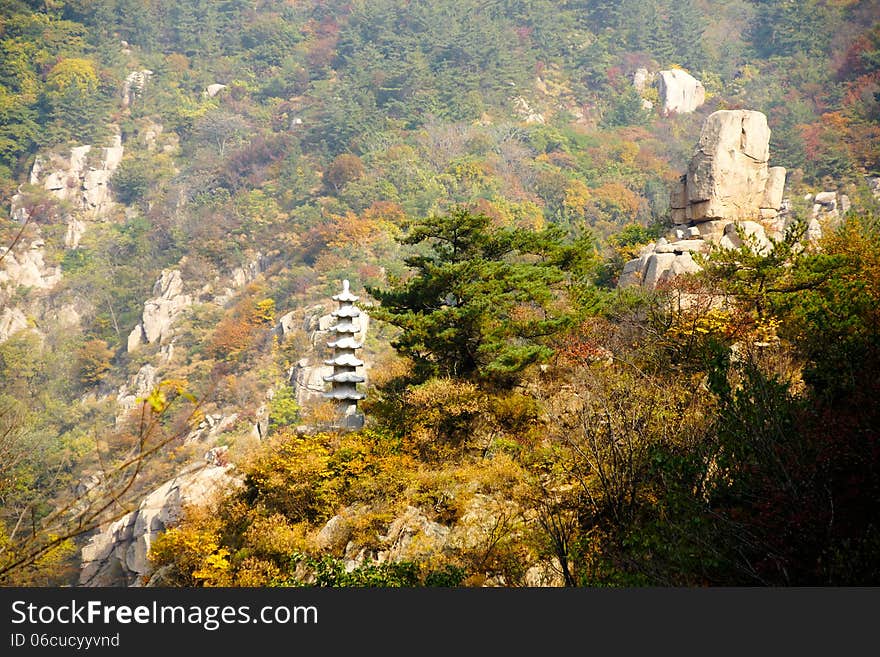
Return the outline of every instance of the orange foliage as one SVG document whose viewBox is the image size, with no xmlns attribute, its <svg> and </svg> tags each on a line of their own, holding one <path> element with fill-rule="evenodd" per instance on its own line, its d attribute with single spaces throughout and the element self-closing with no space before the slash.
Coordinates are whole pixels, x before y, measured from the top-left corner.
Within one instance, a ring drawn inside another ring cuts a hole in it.
<svg viewBox="0 0 880 657">
<path fill-rule="evenodd" d="M 208 348 L 208 352 L 211 357 L 229 360 L 236 360 L 250 347 L 255 343 L 259 329 L 264 327 L 271 322 L 271 313 L 267 311 L 267 304 L 270 300 L 258 298 L 256 289 L 251 288 L 250 294 L 245 295 L 220 322 L 212 335 Z"/>
<path fill-rule="evenodd" d="M 375 217 L 347 212 L 345 216 L 331 215 L 330 222 L 323 224 L 326 234 L 325 244 L 330 248 L 339 248 L 352 244 L 362 246 L 366 246 L 376 241 L 383 234 L 383 228 L 380 222 L 376 221 Z"/>
<path fill-rule="evenodd" d="M 362 215 L 365 220 L 376 222 L 387 222 L 399 227 L 402 226 L 406 219 L 406 213 L 402 206 L 397 203 L 389 201 L 374 201 L 370 207 L 364 210 Z"/>
<path fill-rule="evenodd" d="M 642 199 L 639 195 L 630 190 L 621 183 L 617 182 L 608 182 L 591 191 L 597 203 L 607 209 L 615 209 L 627 216 L 632 217 L 636 215 L 640 206 Z"/>
</svg>

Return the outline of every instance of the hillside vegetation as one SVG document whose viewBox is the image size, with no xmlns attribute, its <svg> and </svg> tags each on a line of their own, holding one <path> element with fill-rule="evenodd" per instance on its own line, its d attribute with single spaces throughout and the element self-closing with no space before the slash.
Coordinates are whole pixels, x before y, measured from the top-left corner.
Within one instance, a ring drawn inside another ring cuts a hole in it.
<svg viewBox="0 0 880 657">
<path fill-rule="evenodd" d="M 131 511 L 145 495 L 215 446 L 224 447 L 243 484 L 211 504 L 192 507 L 153 543 L 149 556 L 158 584 L 182 586 L 598 586 L 859 585 L 880 583 L 880 419 L 877 406 L 880 323 L 880 4 L 869 0 L 429 1 L 6 0 L 0 3 L 0 235 L 1 269 L 39 257 L 39 275 L 22 284 L 0 277 L 0 542 L 0 583 L 32 585 L 77 584 L 82 548 L 93 530 Z M 623 265 L 671 225 L 669 191 L 687 166 L 706 116 L 719 109 L 755 109 L 767 115 L 772 164 L 786 167 L 793 230 L 763 253 L 744 248 L 710 255 L 701 272 L 653 290 L 616 287 Z M 372 320 L 364 351 L 370 363 L 363 430 L 342 433 L 327 427 L 327 406 L 298 406 L 290 372 L 311 346 L 301 324 L 339 289 L 346 278 Z M 71 177 L 52 192 L 31 174 L 89 144 L 83 171 L 108 171 L 111 202 L 82 208 Z M 703 82 L 706 101 L 693 112 L 663 115 L 656 86 L 636 90 L 633 74 L 681 68 Z M 844 193 L 853 206 L 813 244 L 804 239 L 813 194 Z M 173 314 L 159 339 L 146 329 L 145 301 L 163 297 Z M 125 153 L 113 171 L 98 155 L 117 135 Z M 221 419 L 230 421 L 211 445 L 200 438 Z M 277 329 L 289 312 L 298 330 Z"/>
</svg>

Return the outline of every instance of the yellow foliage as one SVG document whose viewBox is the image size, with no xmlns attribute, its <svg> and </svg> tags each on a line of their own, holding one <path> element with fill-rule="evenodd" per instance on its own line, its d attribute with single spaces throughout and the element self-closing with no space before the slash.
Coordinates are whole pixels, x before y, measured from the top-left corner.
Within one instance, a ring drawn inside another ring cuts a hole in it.
<svg viewBox="0 0 880 657">
<path fill-rule="evenodd" d="M 448 378 L 435 378 L 412 388 L 405 394 L 404 401 L 407 408 L 407 427 L 408 439 L 425 458 L 442 458 L 444 450 L 465 448 L 477 438 L 478 430 L 477 423 L 486 404 L 486 395 L 475 384 Z"/>
<path fill-rule="evenodd" d="M 229 550 L 221 546 L 218 532 L 219 524 L 216 520 L 206 522 L 204 518 L 196 518 L 189 523 L 170 529 L 159 535 L 152 545 L 148 557 L 155 566 L 171 565 L 174 569 L 174 575 L 182 586 L 227 586 L 230 582 Z"/>
<path fill-rule="evenodd" d="M 667 332 L 674 337 L 679 338 L 695 336 L 724 335 L 730 335 L 735 329 L 731 312 L 723 309 L 713 308 L 698 316 L 684 315 L 679 316 L 676 322 Z"/>
<path fill-rule="evenodd" d="M 262 587 L 271 586 L 278 582 L 282 577 L 282 571 L 276 564 L 271 561 L 261 559 L 253 557 L 249 557 L 243 560 L 235 576 L 235 585 L 242 587 Z"/>
<path fill-rule="evenodd" d="M 146 402 L 150 407 L 153 413 L 160 414 L 164 412 L 168 407 L 170 403 L 168 392 L 173 393 L 192 402 L 196 402 L 196 398 L 186 390 L 188 383 L 185 379 L 168 379 L 161 382 L 151 390 L 145 398 L 139 398 L 136 400 L 138 404 Z"/>
<path fill-rule="evenodd" d="M 328 484 L 333 474 L 329 465 L 331 451 L 328 436 L 322 434 L 302 437 L 282 432 L 272 444 L 271 449 L 260 453 L 249 467 L 250 471 L 249 482 L 252 489 L 259 492 L 262 502 L 270 512 L 283 514 L 293 521 L 314 521 L 328 516 L 336 504 L 336 493 Z"/>
<path fill-rule="evenodd" d="M 570 181 L 565 190 L 565 194 L 563 203 L 563 207 L 570 213 L 577 216 L 583 216 L 589 206 L 592 196 L 590 190 L 584 182 L 578 179 L 574 179 Z"/>
<path fill-rule="evenodd" d="M 47 76 L 47 83 L 52 90 L 61 91 L 73 87 L 82 92 L 90 92 L 96 90 L 98 85 L 98 78 L 94 64 L 89 59 L 79 58 L 67 58 L 62 60 L 51 69 Z"/>
<path fill-rule="evenodd" d="M 767 345 L 779 341 L 778 330 L 781 325 L 781 321 L 777 318 L 773 316 L 765 316 L 757 318 L 755 325 L 754 336 L 754 342 L 758 345 Z"/>
<path fill-rule="evenodd" d="M 617 154 L 620 163 L 626 166 L 632 166 L 639 152 L 639 147 L 635 142 L 625 141 L 620 143 L 619 147 L 616 154 Z"/>
<path fill-rule="evenodd" d="M 202 581 L 205 586 L 228 586 L 229 580 L 230 564 L 228 558 L 229 554 L 229 550 L 225 548 L 220 548 L 215 552 L 206 556 L 200 568 L 193 572 L 192 576 L 196 579 Z"/>
<path fill-rule="evenodd" d="M 273 513 L 252 518 L 244 536 L 245 543 L 256 556 L 268 558 L 280 558 L 285 559 L 295 552 L 303 550 L 306 544 L 306 526 L 299 524 L 293 524 L 283 514 Z"/>
<path fill-rule="evenodd" d="M 608 210 L 616 209 L 623 214 L 629 217 L 634 217 L 638 211 L 641 200 L 639 196 L 621 183 L 617 182 L 608 182 L 593 190 L 593 194 L 598 204 Z M 637 154 L 637 149 L 633 157 Z"/>
<path fill-rule="evenodd" d="M 148 394 L 145 400 L 149 405 L 154 413 L 158 414 L 163 412 L 167 407 L 167 397 L 160 387 L 156 387 Z"/>
<path fill-rule="evenodd" d="M 390 223 L 377 219 L 374 213 L 359 215 L 348 211 L 344 216 L 340 215 L 331 215 L 331 220 L 324 228 L 324 239 L 328 248 L 342 248 L 348 245 L 366 246 L 373 243 L 384 234 L 392 234 L 398 230 Z"/>
<path fill-rule="evenodd" d="M 263 322 L 270 323 L 274 322 L 275 318 L 275 301 L 269 297 L 256 302 L 255 307 L 255 318 Z"/>
</svg>

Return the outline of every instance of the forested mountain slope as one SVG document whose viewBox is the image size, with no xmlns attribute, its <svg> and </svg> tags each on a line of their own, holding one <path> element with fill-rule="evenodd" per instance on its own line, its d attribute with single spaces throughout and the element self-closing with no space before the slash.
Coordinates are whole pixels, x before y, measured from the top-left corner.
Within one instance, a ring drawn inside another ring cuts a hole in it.
<svg viewBox="0 0 880 657">
<path fill-rule="evenodd" d="M 83 583 L 82 564 L 113 553 L 129 572 L 106 569 L 105 584 L 246 585 L 581 585 L 864 584 L 878 581 L 877 317 L 880 263 L 880 3 L 854 0 L 711 0 L 354 2 L 207 0 L 4 0 L 0 5 L 0 513 L 0 582 L 30 584 Z M 654 289 L 618 288 L 622 268 L 674 224 L 669 192 L 687 169 L 708 116 L 730 109 L 754 110 L 767 117 L 771 165 L 785 167 L 784 194 L 791 230 L 765 250 L 750 245 L 709 254 L 698 272 Z M 363 431 L 333 430 L 330 406 L 311 401 L 333 296 L 346 279 L 369 315 Z M 226 497 L 176 516 L 181 503 L 208 500 L 199 475 L 222 481 Z M 830 201 L 819 241 L 805 239 L 805 227 Z"/>
</svg>

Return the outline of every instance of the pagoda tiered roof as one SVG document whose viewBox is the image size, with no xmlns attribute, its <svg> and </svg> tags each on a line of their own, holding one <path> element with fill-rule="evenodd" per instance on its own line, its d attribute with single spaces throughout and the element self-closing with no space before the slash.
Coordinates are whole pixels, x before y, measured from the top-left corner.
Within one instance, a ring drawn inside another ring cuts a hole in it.
<svg viewBox="0 0 880 657">
<path fill-rule="evenodd" d="M 332 359 L 326 360 L 323 362 L 327 365 L 355 367 L 363 366 L 363 361 L 362 361 L 352 354 L 345 353 L 337 356 Z"/>
<path fill-rule="evenodd" d="M 343 337 L 327 343 L 328 347 L 339 349 L 358 349 L 362 347 L 362 343 L 357 342 L 353 337 Z"/>
<path fill-rule="evenodd" d="M 360 400 L 365 398 L 365 393 L 347 389 L 334 389 L 333 391 L 323 393 L 325 398 L 343 400 Z"/>
<path fill-rule="evenodd" d="M 333 296 L 332 299 L 337 301 L 344 302 L 349 302 L 353 303 L 359 299 L 359 297 L 352 294 L 349 289 L 349 282 L 347 279 L 343 281 L 343 291 L 338 294 Z"/>
<path fill-rule="evenodd" d="M 351 306 L 344 306 L 334 311 L 330 315 L 340 318 L 355 318 L 360 316 L 360 312 L 357 307 Z"/>
<path fill-rule="evenodd" d="M 354 372 L 340 372 L 332 375 L 324 376 L 323 380 L 328 382 L 345 383 L 362 383 L 365 381 L 365 377 Z"/>
<path fill-rule="evenodd" d="M 350 321 L 341 321 L 335 325 L 328 328 L 328 332 L 329 331 L 340 333 L 358 333 L 360 330 L 359 326 L 354 323 Z"/>
</svg>

